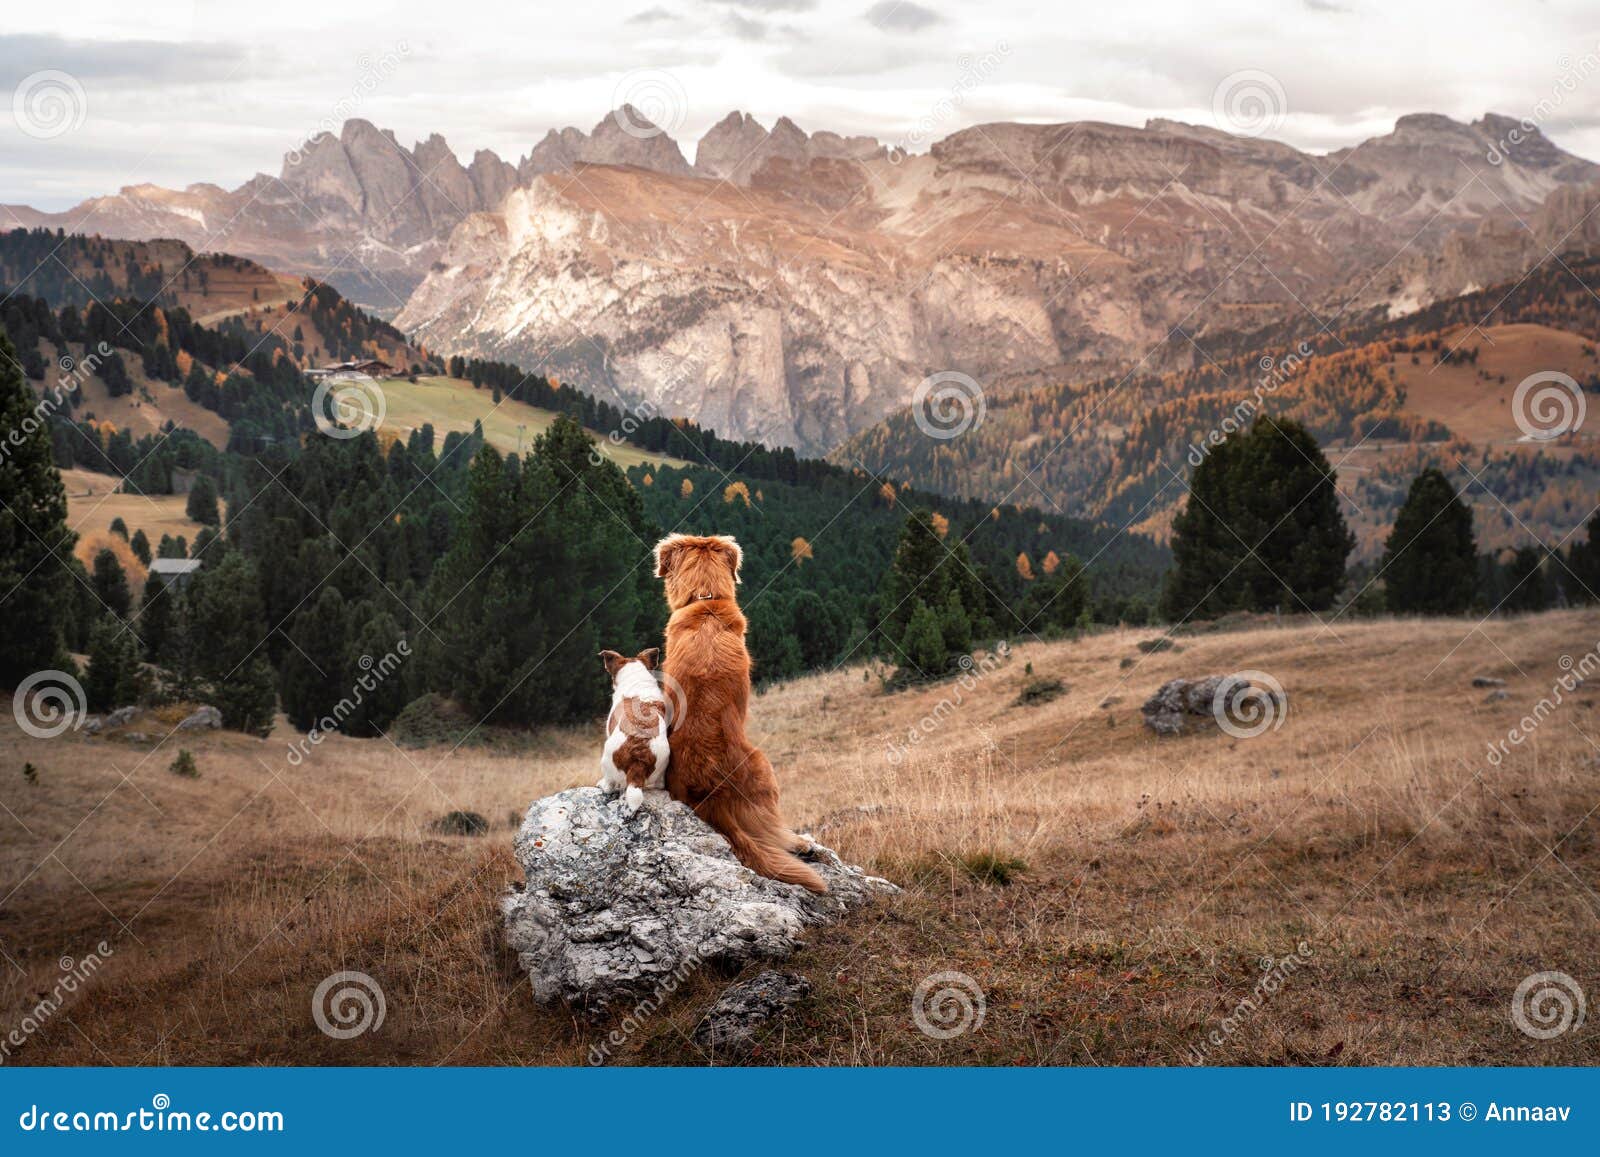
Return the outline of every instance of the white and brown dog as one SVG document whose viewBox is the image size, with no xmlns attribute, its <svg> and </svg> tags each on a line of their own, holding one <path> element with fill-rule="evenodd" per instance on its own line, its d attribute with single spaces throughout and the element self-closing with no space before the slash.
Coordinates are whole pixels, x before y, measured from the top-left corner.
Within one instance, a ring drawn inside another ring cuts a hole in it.
<svg viewBox="0 0 1600 1157">
<path fill-rule="evenodd" d="M 641 807 L 644 789 L 663 789 L 669 757 L 668 709 L 660 686 L 654 675 L 661 651 L 653 647 L 630 659 L 613 650 L 602 651 L 599 656 L 614 685 L 612 704 L 607 721 L 607 736 L 600 762 L 601 777 L 596 786 L 612 795 L 622 793 L 622 805 L 630 817 Z"/>
</svg>

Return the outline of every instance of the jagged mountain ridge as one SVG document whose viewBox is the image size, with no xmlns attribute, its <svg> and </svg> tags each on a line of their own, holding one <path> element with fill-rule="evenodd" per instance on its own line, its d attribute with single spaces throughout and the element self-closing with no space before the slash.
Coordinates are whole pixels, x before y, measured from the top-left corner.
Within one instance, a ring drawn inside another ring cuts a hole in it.
<svg viewBox="0 0 1600 1157">
<path fill-rule="evenodd" d="M 769 129 L 735 112 L 706 132 L 691 166 L 672 137 L 625 106 L 591 130 L 553 130 L 514 166 L 485 149 L 463 166 L 437 134 L 410 149 L 364 120 L 309 141 L 274 178 L 261 174 L 233 192 L 202 184 L 177 192 L 140 185 L 58 215 L 12 209 L 20 224 L 70 225 L 115 236 L 172 236 L 324 277 L 397 318 L 436 351 L 516 359 L 613 400 L 690 417 L 730 435 L 825 451 L 904 405 L 925 374 L 956 369 L 982 380 L 1072 361 L 1137 361 L 1179 326 L 1192 333 L 1253 329 L 1301 311 L 1383 304 L 1398 312 L 1503 276 L 1531 251 L 1523 221 L 1544 214 L 1551 237 L 1585 206 L 1600 169 L 1533 134 L 1506 146 L 1508 119 L 1491 115 L 1469 125 L 1427 114 L 1400 118 L 1393 133 L 1327 156 L 1175 122 L 982 125 L 951 134 L 920 157 L 891 153 L 874 140 L 806 132 L 784 117 Z"/>
</svg>

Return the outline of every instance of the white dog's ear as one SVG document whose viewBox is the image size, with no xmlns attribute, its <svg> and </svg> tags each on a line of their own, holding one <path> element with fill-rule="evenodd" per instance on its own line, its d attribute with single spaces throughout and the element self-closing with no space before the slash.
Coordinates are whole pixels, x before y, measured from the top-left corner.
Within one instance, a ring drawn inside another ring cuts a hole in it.
<svg viewBox="0 0 1600 1157">
<path fill-rule="evenodd" d="M 660 648 L 649 648 L 639 653 L 636 657 L 648 670 L 655 671 L 659 665 Z"/>
<path fill-rule="evenodd" d="M 683 536 L 675 534 L 658 541 L 654 549 L 656 577 L 661 578 L 666 578 L 672 567 L 676 555 L 681 548 Z"/>
<path fill-rule="evenodd" d="M 604 650 L 597 655 L 601 660 L 608 675 L 614 678 L 618 669 L 627 661 L 625 657 L 616 651 Z"/>
<path fill-rule="evenodd" d="M 715 536 L 724 556 L 728 560 L 736 584 L 741 583 L 740 572 L 742 565 L 742 550 L 736 540 L 731 536 Z"/>
</svg>

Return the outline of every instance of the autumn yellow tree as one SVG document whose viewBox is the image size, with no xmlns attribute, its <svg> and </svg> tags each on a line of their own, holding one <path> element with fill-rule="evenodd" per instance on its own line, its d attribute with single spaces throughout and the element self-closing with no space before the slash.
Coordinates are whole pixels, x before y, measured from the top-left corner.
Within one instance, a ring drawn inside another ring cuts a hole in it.
<svg viewBox="0 0 1600 1157">
<path fill-rule="evenodd" d="M 694 487 L 692 481 L 687 477 L 682 480 L 680 488 L 680 497 L 687 499 L 694 493 Z"/>
<path fill-rule="evenodd" d="M 1016 569 L 1019 576 L 1025 581 L 1033 581 L 1035 577 L 1030 558 L 1026 552 L 1019 552 L 1016 561 Z"/>
<path fill-rule="evenodd" d="M 812 546 L 806 538 L 797 536 L 793 540 L 791 546 L 791 559 L 799 566 L 806 560 L 812 559 L 814 555 Z"/>
<path fill-rule="evenodd" d="M 948 518 L 937 512 L 930 512 L 930 524 L 935 533 L 942 539 L 947 537 L 950 525 Z"/>
<path fill-rule="evenodd" d="M 891 510 L 897 505 L 898 494 L 892 482 L 885 481 L 881 486 L 879 490 L 879 494 L 884 500 Z"/>
<path fill-rule="evenodd" d="M 1056 552 L 1051 549 L 1042 561 L 1041 566 L 1044 574 L 1049 575 L 1054 574 L 1060 565 L 1060 559 Z"/>
<path fill-rule="evenodd" d="M 740 480 L 731 483 L 724 488 L 723 497 L 724 504 L 730 504 L 736 500 L 741 500 L 748 509 L 751 505 L 750 494 L 747 484 Z"/>
</svg>

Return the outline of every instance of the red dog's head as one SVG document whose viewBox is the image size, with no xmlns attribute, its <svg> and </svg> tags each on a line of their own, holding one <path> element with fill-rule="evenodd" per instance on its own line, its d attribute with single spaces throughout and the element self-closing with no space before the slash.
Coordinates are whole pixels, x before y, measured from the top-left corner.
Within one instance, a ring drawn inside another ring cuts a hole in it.
<svg viewBox="0 0 1600 1157">
<path fill-rule="evenodd" d="M 743 552 L 731 536 L 698 536 L 674 534 L 662 540 L 655 547 L 656 575 L 665 580 L 666 597 L 670 608 L 676 610 L 697 600 L 714 599 L 734 599 Z"/>
</svg>

